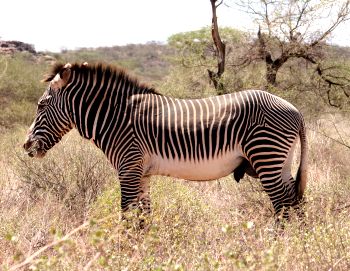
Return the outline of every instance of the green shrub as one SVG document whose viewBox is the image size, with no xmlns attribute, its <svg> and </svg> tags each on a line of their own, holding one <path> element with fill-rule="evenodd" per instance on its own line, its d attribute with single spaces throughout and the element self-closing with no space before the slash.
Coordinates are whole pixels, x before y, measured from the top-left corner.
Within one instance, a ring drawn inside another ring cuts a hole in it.
<svg viewBox="0 0 350 271">
<path fill-rule="evenodd" d="M 28 53 L 23 52 L 10 56 L 2 56 L 2 60 L 0 63 L 0 72 L 1 76 L 0 81 L 0 98 L 2 109 L 2 113 L 0 117 L 0 126 L 12 127 L 18 124 L 30 124 L 30 117 L 34 115 L 35 105 L 38 99 L 44 91 L 46 86 L 40 82 L 48 68 L 48 66 L 45 62 L 41 62 L 34 56 Z"/>
</svg>

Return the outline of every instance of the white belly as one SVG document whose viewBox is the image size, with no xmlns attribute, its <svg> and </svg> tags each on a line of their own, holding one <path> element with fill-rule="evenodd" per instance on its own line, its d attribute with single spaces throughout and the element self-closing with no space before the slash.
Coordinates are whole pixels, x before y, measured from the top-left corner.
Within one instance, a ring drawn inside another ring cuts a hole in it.
<svg viewBox="0 0 350 271">
<path fill-rule="evenodd" d="M 211 180 L 220 178 L 229 175 L 239 165 L 242 160 L 242 157 L 240 153 L 236 151 L 231 151 L 214 158 L 208 160 L 192 161 L 186 161 L 175 159 L 164 159 L 163 157 L 155 155 L 149 158 L 150 165 L 149 169 L 147 173 L 151 175 L 159 175 L 170 176 L 183 179 L 190 180 Z"/>
</svg>

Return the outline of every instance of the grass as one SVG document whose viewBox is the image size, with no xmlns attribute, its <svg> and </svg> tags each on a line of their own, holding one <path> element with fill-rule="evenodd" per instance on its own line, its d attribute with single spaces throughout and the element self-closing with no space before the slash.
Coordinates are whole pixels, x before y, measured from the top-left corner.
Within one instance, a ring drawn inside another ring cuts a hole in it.
<svg viewBox="0 0 350 271">
<path fill-rule="evenodd" d="M 350 142 L 349 117 L 345 115 L 326 115 L 321 119 L 308 121 L 309 157 L 309 180 L 306 193 L 305 220 L 299 221 L 294 214 L 283 232 L 276 231 L 271 203 L 262 189 L 259 181 L 245 177 L 238 185 L 230 176 L 214 182 L 191 182 L 156 176 L 152 177 L 151 192 L 153 210 L 148 222 L 149 230 L 140 231 L 120 220 L 120 189 L 114 170 L 100 151 L 90 143 L 80 138 L 76 132 L 71 132 L 41 160 L 31 159 L 22 152 L 22 145 L 35 108 L 33 104 L 45 88 L 38 80 L 47 68 L 47 63 L 39 62 L 31 56 L 23 54 L 6 60 L 7 69 L 0 79 L 0 99 L 3 109 L 0 120 L 0 270 L 215 270 L 350 270 L 350 182 L 349 149 L 322 135 L 326 134 L 349 146 Z M 165 93 L 180 97 L 202 97 L 215 93 L 207 84 L 207 75 L 203 72 L 200 80 L 192 73 L 186 73 L 185 79 L 181 72 L 174 70 L 164 83 L 157 83 Z M 29 263 L 18 269 L 13 268 L 26 260 Z"/>
<path fill-rule="evenodd" d="M 20 127 L 6 131 L 1 138 L 0 247 L 0 270 L 8 270 L 48 244 L 58 242 L 54 246 L 47 248 L 25 266 L 31 270 L 306 270 L 348 270 L 350 266 L 350 209 L 348 197 L 350 190 L 349 168 L 345 162 L 342 167 L 339 161 L 349 161 L 349 152 L 337 144 L 315 132 L 309 132 L 309 179 L 304 222 L 293 217 L 283 232 L 276 233 L 271 203 L 261 188 L 259 181 L 247 177 L 238 184 L 229 176 L 217 182 L 190 182 L 155 176 L 152 180 L 151 193 L 153 212 L 148 222 L 149 230 L 138 231 L 120 221 L 120 191 L 113 170 L 100 151 L 87 141 L 81 139 L 76 132 L 71 132 L 42 160 L 28 159 L 20 149 L 26 131 Z M 85 222 L 84 226 L 61 243 L 60 239 Z M 344 130 L 348 129 L 344 122 Z"/>
</svg>

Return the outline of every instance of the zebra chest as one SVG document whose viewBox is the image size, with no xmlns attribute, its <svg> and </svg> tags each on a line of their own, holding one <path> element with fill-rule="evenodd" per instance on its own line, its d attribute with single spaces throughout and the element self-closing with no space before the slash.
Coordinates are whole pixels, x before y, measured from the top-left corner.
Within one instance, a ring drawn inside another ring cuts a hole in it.
<svg viewBox="0 0 350 271">
<path fill-rule="evenodd" d="M 199 181 L 212 180 L 220 178 L 228 175 L 233 172 L 234 169 L 238 167 L 242 160 L 241 154 L 237 151 L 231 151 L 219 155 L 213 158 L 197 160 L 188 160 L 186 161 L 177 159 L 165 158 L 161 156 L 156 155 L 152 155 L 148 160 L 148 174 L 153 175 L 157 175 L 170 176 L 183 179 L 190 180 Z"/>
</svg>

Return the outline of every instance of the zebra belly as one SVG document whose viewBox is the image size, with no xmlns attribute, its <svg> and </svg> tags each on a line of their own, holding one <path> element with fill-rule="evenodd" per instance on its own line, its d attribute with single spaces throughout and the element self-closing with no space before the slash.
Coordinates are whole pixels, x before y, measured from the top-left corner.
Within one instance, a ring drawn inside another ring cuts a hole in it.
<svg viewBox="0 0 350 271">
<path fill-rule="evenodd" d="M 233 172 L 233 170 L 239 166 L 243 158 L 240 153 L 236 151 L 231 151 L 213 158 L 200 160 L 187 160 L 187 161 L 176 159 L 169 159 L 154 155 L 150 159 L 150 165 L 149 169 L 148 174 L 153 175 L 157 175 L 170 176 L 183 179 L 190 180 L 199 181 L 212 180 L 220 178 L 228 175 Z"/>
</svg>

